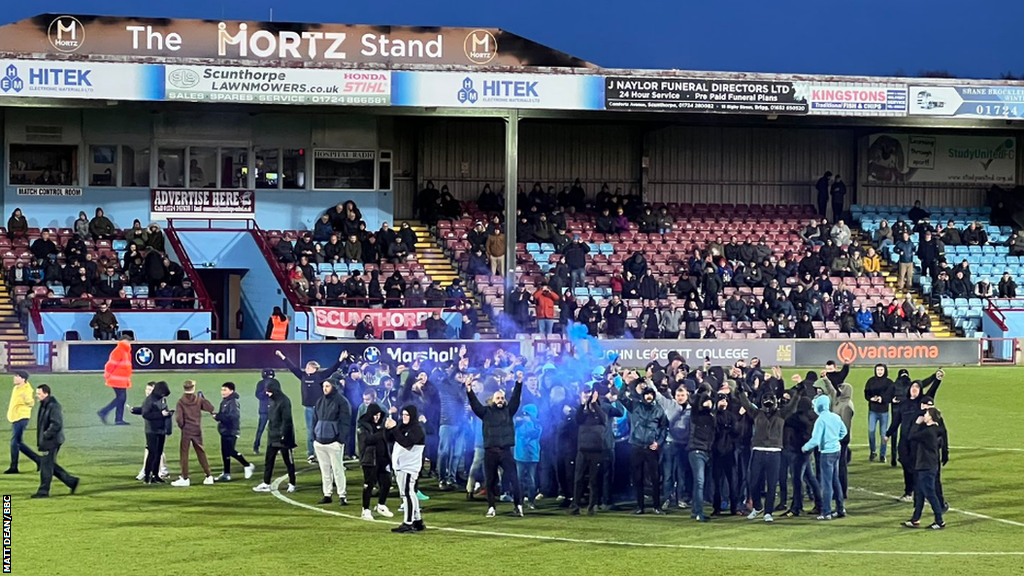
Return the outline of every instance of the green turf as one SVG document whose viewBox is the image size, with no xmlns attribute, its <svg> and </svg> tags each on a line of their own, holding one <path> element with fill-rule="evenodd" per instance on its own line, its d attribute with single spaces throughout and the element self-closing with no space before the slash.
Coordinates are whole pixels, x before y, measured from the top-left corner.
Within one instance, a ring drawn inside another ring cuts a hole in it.
<svg viewBox="0 0 1024 576">
<path fill-rule="evenodd" d="M 510 504 L 501 505 L 497 519 L 485 519 L 483 502 L 467 503 L 460 493 L 442 494 L 424 484 L 432 499 L 423 506 L 427 526 L 490 532 L 486 534 L 437 530 L 402 536 L 390 534 L 390 526 L 328 515 L 294 506 L 269 495 L 250 491 L 256 480 L 181 489 L 165 486 L 149 487 L 133 480 L 142 465 L 143 425 L 136 416 L 132 427 L 102 426 L 94 412 L 112 396 L 98 375 L 60 375 L 33 377 L 33 384 L 49 383 L 65 409 L 67 442 L 61 452 L 60 463 L 83 480 L 75 497 L 57 482 L 49 500 L 28 500 L 39 482 L 36 473 L 0 477 L 4 493 L 13 495 L 13 573 L 46 575 L 199 574 L 290 575 L 308 573 L 366 574 L 391 572 L 402 574 L 709 574 L 822 574 L 831 569 L 838 574 L 1024 574 L 1024 556 L 895 556 L 885 551 L 1024 552 L 1024 527 L 950 511 L 945 532 L 907 531 L 897 526 L 910 515 L 910 505 L 852 490 L 846 519 L 825 524 L 806 518 L 778 521 L 773 525 L 731 518 L 698 526 L 684 513 L 636 518 L 624 512 L 569 518 L 549 500 L 523 519 L 509 517 Z M 1015 368 L 951 368 L 938 395 L 954 448 L 942 478 L 952 507 L 1024 524 L 1021 479 L 1024 475 L 1024 453 L 976 448 L 1024 448 L 1024 437 L 1018 416 L 1024 409 Z M 851 375 L 857 401 L 850 486 L 898 496 L 902 485 L 900 470 L 867 462 L 866 410 L 861 391 L 869 370 L 856 368 Z M 238 384 L 243 403 L 243 434 L 238 446 L 248 455 L 255 422 L 254 374 L 212 374 L 198 379 L 208 398 L 218 399 L 219 383 L 229 378 Z M 614 545 L 610 542 L 721 547 L 869 551 L 863 555 L 664 548 Z M 311 505 L 320 498 L 319 473 L 302 463 L 295 500 Z M 305 435 L 296 380 L 283 377 L 285 390 L 293 399 L 300 446 Z M 358 516 L 359 473 L 348 472 L 352 506 L 328 508 Z M 214 422 L 207 421 L 206 442 L 210 454 L 219 454 Z M 168 444 L 167 455 L 173 475 L 177 470 L 177 431 Z M 165 374 L 176 402 L 185 374 Z M 512 538 L 495 533 L 587 540 L 582 542 Z M 130 403 L 141 403 L 143 391 L 138 383 L 129 393 Z M 6 402 L 11 380 L 7 378 L 0 389 Z M 11 431 L 4 427 L 0 439 L 6 447 Z M 35 442 L 34 418 L 27 437 Z M 219 469 L 219 455 L 210 461 Z"/>
</svg>

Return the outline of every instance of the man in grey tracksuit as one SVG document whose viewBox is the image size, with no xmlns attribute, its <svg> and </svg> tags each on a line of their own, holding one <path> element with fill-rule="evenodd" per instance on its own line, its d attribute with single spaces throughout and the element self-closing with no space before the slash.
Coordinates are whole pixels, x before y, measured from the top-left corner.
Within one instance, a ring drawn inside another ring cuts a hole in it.
<svg viewBox="0 0 1024 576">
<path fill-rule="evenodd" d="M 692 474 L 688 461 L 687 446 L 689 441 L 691 412 L 689 404 L 689 395 L 685 385 L 678 383 L 671 398 L 661 394 L 657 395 L 657 402 L 663 410 L 668 421 L 669 426 L 664 449 L 661 454 L 662 494 L 665 500 L 662 508 L 667 508 L 674 502 L 681 508 L 686 508 L 689 500 L 692 487 Z"/>
</svg>

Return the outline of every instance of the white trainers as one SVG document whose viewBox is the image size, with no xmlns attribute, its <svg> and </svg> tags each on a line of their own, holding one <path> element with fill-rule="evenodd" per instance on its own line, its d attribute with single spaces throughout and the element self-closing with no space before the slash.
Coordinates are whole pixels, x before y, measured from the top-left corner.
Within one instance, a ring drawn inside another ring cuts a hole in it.
<svg viewBox="0 0 1024 576">
<path fill-rule="evenodd" d="M 223 473 L 219 475 L 213 480 L 216 482 L 228 482 L 232 479 L 230 475 L 228 474 Z"/>
<path fill-rule="evenodd" d="M 770 514 L 765 514 L 764 519 L 765 522 L 768 523 L 773 523 L 773 518 L 772 514 L 768 513 Z"/>
<path fill-rule="evenodd" d="M 292 493 L 296 492 L 296 486 L 292 484 L 288 483 L 286 491 L 288 493 Z"/>
<path fill-rule="evenodd" d="M 763 511 L 754 509 L 747 517 L 748 520 L 754 520 L 758 518 L 761 514 L 762 512 Z"/>
<path fill-rule="evenodd" d="M 516 506 L 514 511 L 514 515 L 518 517 L 524 517 L 524 511 L 522 505 L 517 505 L 519 506 Z"/>
<path fill-rule="evenodd" d="M 159 473 L 160 478 L 168 478 L 170 474 L 168 469 L 166 468 L 162 468 Z"/>
<path fill-rule="evenodd" d="M 136 478 L 136 480 L 141 481 L 145 479 L 145 471 L 143 470 L 144 471 L 140 471 L 138 475 L 134 478 Z"/>
<path fill-rule="evenodd" d="M 391 518 L 395 515 L 389 510 L 387 506 L 382 504 L 378 504 L 375 508 L 374 511 L 378 514 L 387 518 Z M 368 511 L 364 511 L 364 518 Z"/>
<path fill-rule="evenodd" d="M 190 487 L 190 479 L 180 477 L 171 483 L 171 486 L 176 487 Z"/>
<path fill-rule="evenodd" d="M 267 493 L 271 492 L 271 486 L 266 483 L 261 483 L 252 489 L 254 492 Z"/>
<path fill-rule="evenodd" d="M 363 520 L 367 520 L 371 521 L 374 519 L 372 515 L 372 513 L 370 509 L 364 509 L 362 510 L 361 519 Z"/>
<path fill-rule="evenodd" d="M 485 517 L 490 518 L 496 517 L 496 513 L 495 508 L 491 507 L 489 507 L 487 512 L 485 516 Z"/>
<path fill-rule="evenodd" d="M 206 476 L 203 482 L 204 485 L 214 485 L 216 479 L 212 476 Z M 227 480 L 230 480 L 230 476 L 227 476 Z"/>
<path fill-rule="evenodd" d="M 314 455 L 310 455 L 307 459 L 307 463 L 310 464 L 316 464 L 318 463 L 317 459 Z"/>
<path fill-rule="evenodd" d="M 254 464 L 250 464 L 244 468 L 244 478 L 246 479 L 250 479 L 254 473 L 255 469 L 255 465 Z"/>
</svg>

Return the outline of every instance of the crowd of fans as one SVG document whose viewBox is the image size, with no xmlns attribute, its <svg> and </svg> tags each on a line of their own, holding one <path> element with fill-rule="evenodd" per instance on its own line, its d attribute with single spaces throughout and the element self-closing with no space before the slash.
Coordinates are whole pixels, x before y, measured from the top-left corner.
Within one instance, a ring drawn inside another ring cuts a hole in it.
<svg viewBox="0 0 1024 576">
<path fill-rule="evenodd" d="M 116 330 L 116 322 L 110 322 L 111 310 L 127 310 L 140 300 L 131 298 L 142 294 L 157 308 L 189 309 L 195 306 L 196 293 L 181 265 L 169 259 L 166 253 L 165 238 L 160 226 L 154 223 L 145 227 L 136 219 L 131 228 L 121 233 L 99 207 L 91 220 L 81 211 L 72 229 L 63 234 L 48 229 L 38 230 L 38 236 L 32 240 L 26 218 L 20 209 L 15 209 L 8 222 L 6 236 L 9 243 L 5 260 L 14 262 L 7 268 L 5 280 L 9 287 L 26 287 L 30 289 L 25 298 L 18 303 L 19 316 L 24 322 L 36 300 L 41 309 L 97 309 L 98 313 L 92 324 L 97 337 L 112 338 Z M 119 247 L 124 244 L 123 256 L 113 248 Z"/>
<path fill-rule="evenodd" d="M 822 217 L 809 220 L 806 226 L 794 231 L 804 242 L 804 251 L 776 254 L 765 236 L 756 241 L 719 236 L 684 258 L 679 275 L 658 274 L 643 251 L 634 252 L 611 279 L 611 299 L 600 303 L 597 297 L 577 301 L 574 289 L 588 287 L 587 269 L 592 249 L 566 223 L 566 214 L 594 215 L 594 231 L 607 236 L 637 231 L 646 234 L 669 234 L 675 223 L 666 208 L 643 203 L 633 190 L 624 195 L 620 187 L 613 193 L 607 185 L 591 200 L 578 180 L 558 193 L 537 183 L 529 194 L 518 191 L 516 242 L 551 244 L 559 256 L 532 292 L 524 282 L 511 294 L 509 305 L 498 318 L 498 325 L 508 336 L 533 330 L 534 317 L 538 333 L 564 332 L 571 323 L 585 324 L 590 334 L 614 338 L 627 336 L 650 338 L 717 338 L 720 327 L 708 319 L 762 323 L 769 337 L 815 338 L 826 324 L 838 324 L 841 333 L 926 333 L 932 324 L 925 308 L 909 298 L 875 303 L 858 302 L 848 282 L 855 286 L 855 279 L 882 276 L 881 245 L 863 250 L 854 240 L 852 229 L 841 216 L 833 223 Z M 469 243 L 470 253 L 465 270 L 469 276 L 504 274 L 505 238 L 501 214 L 492 214 L 487 221 L 479 220 L 464 238 Z M 484 187 L 476 207 L 488 212 L 501 208 L 501 196 Z M 433 184 L 429 182 L 416 203 L 423 209 L 435 197 Z M 839 187 L 831 186 L 834 205 L 842 206 L 845 185 L 837 180 Z M 735 288 L 733 296 L 726 298 L 726 288 Z"/>
</svg>

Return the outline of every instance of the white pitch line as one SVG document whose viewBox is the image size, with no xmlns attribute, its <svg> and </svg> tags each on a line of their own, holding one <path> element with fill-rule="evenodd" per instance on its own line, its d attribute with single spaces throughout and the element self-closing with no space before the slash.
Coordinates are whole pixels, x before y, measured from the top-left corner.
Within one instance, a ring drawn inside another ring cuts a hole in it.
<svg viewBox="0 0 1024 576">
<path fill-rule="evenodd" d="M 955 446 L 951 446 L 950 450 L 979 451 L 1012 452 L 1024 452 L 1024 448 L 994 447 L 977 447 Z M 856 444 L 850 446 L 856 448 L 869 448 L 869 444 Z"/>
<path fill-rule="evenodd" d="M 735 552 L 780 553 L 786 554 L 801 553 L 824 554 L 863 555 L 934 556 L 1024 556 L 1024 551 L 984 551 L 978 552 L 966 551 L 862 550 L 834 550 L 818 549 L 742 547 L 640 542 L 615 541 L 561 537 L 445 527 L 431 524 L 428 530 L 483 536 L 489 536 L 564 543 L 629 547 Z M 279 491 L 280 484 L 287 479 L 287 475 L 283 475 L 272 482 L 272 494 L 281 501 L 300 508 L 328 515 L 367 522 L 360 517 L 335 510 L 315 506 L 294 500 Z M 398 523 L 374 519 L 372 522 L 398 526 Z M 983 518 L 996 519 L 978 515 Z"/>
<path fill-rule="evenodd" d="M 950 507 L 949 511 L 955 512 L 976 518 L 990 520 L 1006 524 L 1024 528 L 1024 523 L 1006 519 L 994 517 L 970 511 Z M 894 495 L 876 492 L 862 488 L 852 487 L 848 489 L 898 501 L 899 497 Z"/>
</svg>

